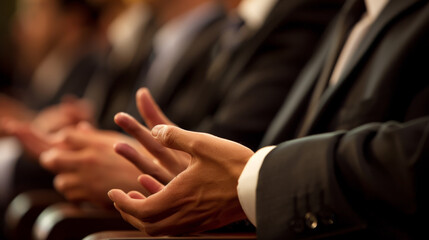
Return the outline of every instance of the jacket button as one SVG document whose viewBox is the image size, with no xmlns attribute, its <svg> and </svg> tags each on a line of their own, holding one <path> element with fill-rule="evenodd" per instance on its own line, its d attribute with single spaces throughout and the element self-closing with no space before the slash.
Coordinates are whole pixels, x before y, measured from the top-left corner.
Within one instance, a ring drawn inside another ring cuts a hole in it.
<svg viewBox="0 0 429 240">
<path fill-rule="evenodd" d="M 315 214 L 314 214 L 310 212 L 309 212 L 305 214 L 305 223 L 308 228 L 312 230 L 316 229 L 318 226 L 318 220 Z"/>
<path fill-rule="evenodd" d="M 296 218 L 291 219 L 289 223 L 289 225 L 290 229 L 296 233 L 302 233 L 305 229 L 305 225 L 304 220 L 298 217 L 294 217 Z"/>
</svg>

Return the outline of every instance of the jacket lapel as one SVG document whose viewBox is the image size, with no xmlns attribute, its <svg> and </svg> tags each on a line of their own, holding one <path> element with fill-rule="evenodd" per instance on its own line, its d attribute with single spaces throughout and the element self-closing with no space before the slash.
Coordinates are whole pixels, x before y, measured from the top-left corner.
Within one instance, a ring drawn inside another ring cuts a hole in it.
<svg viewBox="0 0 429 240">
<path fill-rule="evenodd" d="M 413 5 L 422 0 L 409 0 L 405 1 L 401 0 L 391 0 L 385 8 L 380 14 L 378 18 L 369 29 L 366 35 L 363 39 L 356 51 L 345 66 L 343 72 L 340 77 L 338 82 L 334 87 L 328 88 L 322 96 L 320 100 L 320 104 L 316 114 L 313 120 L 312 127 L 313 128 L 316 122 L 320 119 L 321 115 L 326 109 L 330 102 L 332 100 L 336 93 L 341 92 L 342 87 L 346 85 L 344 84 L 355 79 L 349 76 L 352 75 L 353 71 L 359 64 L 363 59 L 366 54 L 370 51 L 371 47 L 377 39 L 382 33 L 385 28 L 401 13 L 408 9 Z"/>
<path fill-rule="evenodd" d="M 300 1 L 294 1 L 291 0 L 287 1 L 278 1 L 273 8 L 264 23 L 258 30 L 254 31 L 249 30 L 244 35 L 242 40 L 237 48 L 226 54 L 228 56 L 223 60 L 224 65 L 216 69 L 218 72 L 213 74 L 209 73 L 209 79 L 212 81 L 217 81 L 222 78 L 222 86 L 220 87 L 221 91 L 227 91 L 232 82 L 236 80 L 236 76 L 244 69 L 260 46 L 275 29 L 289 12 L 296 8 L 296 5 L 300 5 Z M 233 66 L 229 66 L 231 63 Z"/>
<path fill-rule="evenodd" d="M 160 89 L 159 88 L 160 92 L 153 93 L 155 98 L 160 105 L 166 104 L 170 99 L 174 93 L 173 89 L 187 79 L 183 79 L 184 75 L 194 66 L 198 65 L 198 62 L 204 54 L 207 54 L 207 52 L 217 39 L 220 29 L 224 24 L 225 15 L 223 9 L 219 8 L 218 15 L 211 20 L 204 28 L 203 32 L 198 33 L 196 37 L 184 52 L 185 54 L 171 71 L 166 80 L 164 86 L 169 86 L 166 88 Z"/>
<path fill-rule="evenodd" d="M 292 137 L 297 127 L 294 119 L 299 119 L 298 116 L 303 115 L 310 95 L 315 84 L 319 78 L 320 73 L 323 67 L 333 39 L 334 34 L 328 34 L 328 38 L 324 40 L 316 54 L 307 64 L 305 68 L 303 69 L 294 86 L 291 90 L 283 105 L 267 131 L 261 143 L 261 147 L 274 144 L 278 144 L 279 142 Z M 331 33 L 339 30 L 335 28 L 327 32 Z"/>
</svg>

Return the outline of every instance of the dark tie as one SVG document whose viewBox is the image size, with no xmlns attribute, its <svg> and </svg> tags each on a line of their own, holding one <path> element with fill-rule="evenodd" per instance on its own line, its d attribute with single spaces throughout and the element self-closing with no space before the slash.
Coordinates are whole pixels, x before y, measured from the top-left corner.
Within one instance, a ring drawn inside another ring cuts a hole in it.
<svg viewBox="0 0 429 240">
<path fill-rule="evenodd" d="M 240 45 L 246 38 L 248 32 L 243 19 L 237 14 L 233 13 L 228 18 L 228 20 L 220 38 L 218 44 L 214 50 L 214 54 L 212 62 L 207 72 L 208 79 L 212 79 L 217 80 L 220 73 L 222 73 L 229 63 L 230 59 L 235 51 L 237 50 Z"/>
<path fill-rule="evenodd" d="M 241 41 L 242 40 L 240 35 L 242 32 L 243 28 L 245 24 L 244 20 L 237 14 L 232 13 L 230 17 L 229 15 L 228 20 L 226 26 L 222 34 L 221 39 L 220 49 L 221 51 L 230 50 L 238 46 L 238 45 Z"/>
<path fill-rule="evenodd" d="M 298 133 L 298 137 L 302 137 L 307 135 L 316 115 L 319 105 L 319 101 L 328 84 L 339 55 L 351 30 L 360 19 L 366 8 L 363 0 L 356 0 L 349 3 L 338 17 L 335 28 L 335 35 L 332 41 L 331 48 L 327 56 L 326 61 L 319 78 L 317 82 L 310 100 L 309 106 L 302 125 Z"/>
</svg>

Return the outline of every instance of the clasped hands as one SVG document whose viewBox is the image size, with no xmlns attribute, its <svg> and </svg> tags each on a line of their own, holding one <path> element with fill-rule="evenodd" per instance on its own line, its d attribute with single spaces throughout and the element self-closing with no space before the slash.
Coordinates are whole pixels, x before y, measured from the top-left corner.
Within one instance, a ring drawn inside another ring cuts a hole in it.
<svg viewBox="0 0 429 240">
<path fill-rule="evenodd" d="M 14 123 L 10 128 L 12 135 L 16 135 L 27 149 L 36 157 L 40 156 L 40 164 L 56 174 L 54 182 L 55 188 L 71 201 L 88 201 L 104 207 L 111 205 L 106 193 L 113 188 L 123 189 L 109 191 L 109 197 L 115 202 L 115 206 L 126 220 L 136 227 L 152 235 L 167 234 L 177 234 L 202 231 L 219 227 L 238 220 L 246 218 L 238 201 L 236 188 L 238 179 L 245 164 L 253 152 L 244 146 L 206 134 L 185 131 L 175 127 L 162 113 L 146 89 L 140 89 L 136 95 L 138 108 L 149 129 L 141 125 L 129 115 L 120 112 L 114 121 L 138 141 L 117 132 L 96 130 L 85 122 L 74 126 L 67 119 L 56 118 L 56 113 L 64 113 L 57 108 L 48 109 L 36 122 L 46 124 L 34 129 L 27 124 Z M 49 124 L 44 120 L 55 119 L 55 124 Z M 127 158 L 129 162 L 121 158 Z"/>
</svg>

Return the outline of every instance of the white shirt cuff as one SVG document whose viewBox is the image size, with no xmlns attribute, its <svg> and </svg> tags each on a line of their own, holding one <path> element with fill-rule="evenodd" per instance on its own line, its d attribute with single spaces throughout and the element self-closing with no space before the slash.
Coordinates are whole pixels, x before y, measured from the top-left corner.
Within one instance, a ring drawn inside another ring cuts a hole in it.
<svg viewBox="0 0 429 240">
<path fill-rule="evenodd" d="M 270 147 L 265 147 L 259 150 L 250 158 L 242 172 L 239 179 L 237 188 L 239 200 L 243 210 L 251 223 L 256 227 L 256 193 L 257 185 L 258 181 L 259 171 L 265 158 L 271 150 L 275 148 L 275 146 L 268 146 Z"/>
</svg>

